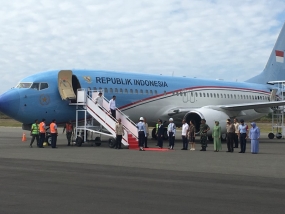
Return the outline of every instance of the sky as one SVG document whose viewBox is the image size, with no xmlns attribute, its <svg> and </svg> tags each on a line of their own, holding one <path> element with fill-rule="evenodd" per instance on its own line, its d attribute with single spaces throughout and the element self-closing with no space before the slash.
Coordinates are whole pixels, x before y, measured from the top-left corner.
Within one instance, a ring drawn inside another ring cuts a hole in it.
<svg viewBox="0 0 285 214">
<path fill-rule="evenodd" d="M 13 87 L 24 77 L 43 71 L 57 69 L 84 69 L 122 71 L 202 78 L 213 79 L 221 79 L 229 81 L 244 81 L 260 73 L 265 66 L 285 19 L 285 0 L 154 0 L 71 0 L 67 1 L 49 0 L 13 0 L 7 1 L 1 0 L 0 15 L 0 94 Z"/>
</svg>

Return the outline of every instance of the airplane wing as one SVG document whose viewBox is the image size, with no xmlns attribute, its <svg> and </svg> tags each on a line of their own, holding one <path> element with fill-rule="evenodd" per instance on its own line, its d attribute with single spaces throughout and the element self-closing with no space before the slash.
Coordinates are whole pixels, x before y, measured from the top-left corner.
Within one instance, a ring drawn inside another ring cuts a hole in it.
<svg viewBox="0 0 285 214">
<path fill-rule="evenodd" d="M 280 106 L 284 106 L 285 104 L 285 100 L 283 100 L 281 101 L 262 102 L 250 103 L 234 104 L 226 105 L 214 106 L 216 107 L 227 110 L 235 111 L 239 111 L 251 109 L 261 109 L 273 107 Z"/>
</svg>

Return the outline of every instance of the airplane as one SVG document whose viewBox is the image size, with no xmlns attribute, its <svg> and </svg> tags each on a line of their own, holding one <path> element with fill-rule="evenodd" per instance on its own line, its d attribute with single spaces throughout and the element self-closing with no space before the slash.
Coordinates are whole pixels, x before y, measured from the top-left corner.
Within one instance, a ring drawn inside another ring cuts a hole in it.
<svg viewBox="0 0 285 214">
<path fill-rule="evenodd" d="M 0 111 L 23 124 L 22 129 L 28 130 L 35 119 L 45 118 L 48 125 L 55 118 L 58 124 L 63 124 L 67 121 L 75 119 L 76 106 L 69 103 L 77 103 L 76 91 L 81 88 L 103 91 L 106 98 L 111 99 L 113 95 L 117 97 L 116 101 L 117 107 L 134 121 L 138 121 L 138 118 L 143 117 L 147 119 L 149 125 L 154 127 L 158 118 L 167 122 L 171 116 L 179 127 L 183 119 L 195 121 L 198 132 L 201 119 L 205 119 L 210 127 L 209 138 L 215 121 L 219 121 L 222 128 L 222 133 L 226 133 L 226 119 L 235 117 L 244 119 L 248 122 L 270 113 L 277 106 L 285 106 L 282 88 L 276 86 L 274 81 L 285 80 L 284 54 L 285 46 L 285 24 L 284 24 L 266 65 L 262 73 L 244 82 L 232 82 L 216 80 L 169 76 L 140 73 L 121 72 L 98 70 L 82 70 L 78 69 L 45 71 L 24 78 L 15 87 L 0 95 Z M 155 127 L 152 131 L 152 136 L 155 137 Z M 82 114 L 79 119 L 84 119 Z"/>
</svg>

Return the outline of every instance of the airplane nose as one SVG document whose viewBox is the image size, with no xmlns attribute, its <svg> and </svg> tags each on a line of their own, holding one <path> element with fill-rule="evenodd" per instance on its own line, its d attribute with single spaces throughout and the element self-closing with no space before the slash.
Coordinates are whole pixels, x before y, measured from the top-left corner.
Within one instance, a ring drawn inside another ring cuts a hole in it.
<svg viewBox="0 0 285 214">
<path fill-rule="evenodd" d="M 20 97 L 18 91 L 11 89 L 13 90 L 10 90 L 1 95 L 0 96 L 0 111 L 5 114 L 13 118 L 18 114 L 20 102 Z"/>
</svg>

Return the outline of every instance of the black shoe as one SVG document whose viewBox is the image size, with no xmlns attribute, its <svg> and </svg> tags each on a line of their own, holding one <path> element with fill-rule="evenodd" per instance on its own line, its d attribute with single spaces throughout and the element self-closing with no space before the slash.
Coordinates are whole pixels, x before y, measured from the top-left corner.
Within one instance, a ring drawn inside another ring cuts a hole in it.
<svg viewBox="0 0 285 214">
<path fill-rule="evenodd" d="M 241 150 L 239 153 L 243 153 Z"/>
<path fill-rule="evenodd" d="M 146 146 L 146 147 L 143 148 L 150 148 Z"/>
<path fill-rule="evenodd" d="M 232 152 L 230 151 L 225 151 L 228 152 Z"/>
<path fill-rule="evenodd" d="M 30 148 L 32 148 L 32 145 L 30 145 Z"/>
<path fill-rule="evenodd" d="M 41 148 L 45 148 L 42 146 L 38 147 Z"/>
</svg>

